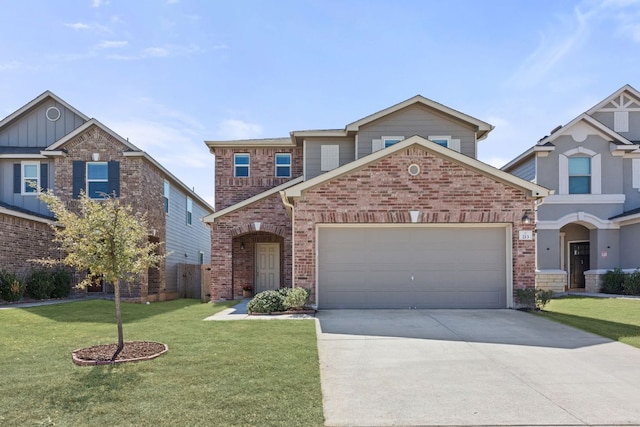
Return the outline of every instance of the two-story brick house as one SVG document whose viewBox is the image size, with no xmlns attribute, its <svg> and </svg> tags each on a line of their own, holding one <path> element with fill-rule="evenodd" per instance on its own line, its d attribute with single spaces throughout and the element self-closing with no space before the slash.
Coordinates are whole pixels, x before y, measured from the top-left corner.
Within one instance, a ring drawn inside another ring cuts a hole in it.
<svg viewBox="0 0 640 427">
<path fill-rule="evenodd" d="M 640 92 L 627 84 L 564 126 L 559 126 L 524 153 L 506 165 L 501 169 L 556 191 L 537 209 L 537 286 L 562 291 L 569 289 L 585 289 L 591 292 L 598 292 L 601 277 L 606 271 L 617 267 L 630 270 L 640 267 Z"/>
<path fill-rule="evenodd" d="M 104 198 L 105 194 L 114 195 L 133 207 L 135 212 L 146 214 L 150 240 L 163 242 L 167 257 L 158 269 L 151 269 L 141 283 L 123 287 L 123 297 L 138 301 L 150 301 L 178 297 L 178 264 L 202 264 L 210 260 L 210 230 L 200 219 L 214 211 L 207 203 L 149 155 L 95 119 L 88 117 L 52 93 L 47 91 L 0 121 L 0 234 L 3 244 L 0 248 L 0 268 L 22 274 L 35 264 L 29 261 L 40 258 L 58 258 L 62 256 L 53 242 L 50 226 L 54 221 L 46 205 L 37 198 L 40 189 L 51 189 L 72 208 L 81 191 L 96 199 Z M 88 291 L 109 292 L 98 283 Z"/>
<path fill-rule="evenodd" d="M 212 300 L 237 298 L 245 286 L 251 286 L 255 292 L 282 287 L 299 286 L 311 289 L 313 302 L 320 308 L 490 308 L 514 307 L 514 289 L 534 286 L 535 237 L 529 220 L 538 201 L 550 193 L 547 189 L 477 161 L 477 144 L 494 128 L 489 124 L 419 95 L 338 129 L 294 131 L 286 138 L 205 142 L 215 156 L 216 212 L 204 219 L 212 227 Z"/>
</svg>

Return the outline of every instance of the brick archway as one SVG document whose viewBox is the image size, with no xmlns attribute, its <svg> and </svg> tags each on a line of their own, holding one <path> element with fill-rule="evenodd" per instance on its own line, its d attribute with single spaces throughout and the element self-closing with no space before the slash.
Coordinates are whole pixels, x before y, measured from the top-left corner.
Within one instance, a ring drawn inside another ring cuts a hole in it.
<svg viewBox="0 0 640 427">
<path fill-rule="evenodd" d="M 287 237 L 287 228 L 266 223 L 258 222 L 247 222 L 230 230 L 230 234 L 232 238 L 235 238 L 245 234 L 248 234 L 258 232 L 262 232 L 274 234 L 280 237 L 285 238 Z"/>
</svg>

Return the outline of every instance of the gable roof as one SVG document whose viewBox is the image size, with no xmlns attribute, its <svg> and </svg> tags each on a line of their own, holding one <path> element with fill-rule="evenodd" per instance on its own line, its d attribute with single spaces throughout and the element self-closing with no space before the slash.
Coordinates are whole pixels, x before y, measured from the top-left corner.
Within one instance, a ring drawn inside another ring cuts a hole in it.
<svg viewBox="0 0 640 427">
<path fill-rule="evenodd" d="M 274 194 L 278 193 L 287 188 L 302 182 L 304 178 L 301 176 L 275 187 L 235 204 L 211 214 L 203 218 L 203 222 L 207 223 L 211 223 L 215 222 L 215 219 L 223 216 L 243 208 L 257 202 Z"/>
<path fill-rule="evenodd" d="M 389 156 L 399 151 L 415 145 L 419 146 L 427 151 L 467 167 L 493 179 L 526 191 L 530 197 L 539 198 L 545 197 L 553 193 L 553 191 L 508 173 L 450 149 L 439 145 L 419 136 L 413 136 L 387 148 L 375 152 L 369 155 L 291 187 L 284 190 L 284 196 L 293 198 L 300 197 L 307 190 L 323 184 L 328 181 L 369 165 L 381 159 Z"/>
<path fill-rule="evenodd" d="M 89 120 L 89 118 L 81 112 L 63 100 L 53 93 L 51 91 L 47 90 L 37 97 L 28 103 L 5 118 L 0 122 L 0 129 L 5 126 L 9 124 L 24 114 L 44 101 L 49 98 L 54 100 L 80 117 L 84 120 Z"/>
<path fill-rule="evenodd" d="M 634 97 L 640 101 L 640 92 L 638 91 L 630 85 L 628 83 L 622 87 L 609 96 L 604 99 L 587 111 L 586 114 L 592 115 L 605 106 L 613 100 L 621 95 L 626 92 L 630 94 Z"/>
<path fill-rule="evenodd" d="M 94 125 L 116 139 L 132 151 L 141 151 L 141 150 L 100 122 L 96 119 L 92 118 L 74 130 L 52 144 L 46 148 L 43 152 L 44 153 L 61 149 L 64 145 L 74 138 L 86 131 Z"/>
<path fill-rule="evenodd" d="M 345 131 L 357 131 L 362 126 L 414 104 L 421 104 L 473 125 L 478 129 L 477 140 L 485 139 L 490 131 L 494 129 L 494 126 L 468 115 L 429 99 L 420 95 L 417 95 L 399 103 L 358 120 L 347 125 Z"/>
<path fill-rule="evenodd" d="M 583 113 L 575 118 L 564 126 L 547 136 L 541 139 L 536 145 L 544 145 L 552 142 L 559 137 L 567 133 L 566 131 L 569 130 L 578 123 L 583 122 L 599 132 L 605 139 L 610 138 L 610 141 L 619 142 L 623 145 L 634 145 L 634 143 L 618 133 L 603 124 L 586 113 Z"/>
</svg>

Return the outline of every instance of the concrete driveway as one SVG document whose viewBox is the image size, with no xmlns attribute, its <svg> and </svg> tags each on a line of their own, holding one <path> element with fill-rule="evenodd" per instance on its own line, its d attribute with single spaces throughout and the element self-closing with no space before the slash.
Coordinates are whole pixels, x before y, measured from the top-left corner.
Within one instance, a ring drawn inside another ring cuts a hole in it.
<svg viewBox="0 0 640 427">
<path fill-rule="evenodd" d="M 506 425 L 640 425 L 640 350 L 518 311 L 510 310 L 333 310 L 318 312 L 318 339 L 325 420 L 327 426 Z"/>
</svg>

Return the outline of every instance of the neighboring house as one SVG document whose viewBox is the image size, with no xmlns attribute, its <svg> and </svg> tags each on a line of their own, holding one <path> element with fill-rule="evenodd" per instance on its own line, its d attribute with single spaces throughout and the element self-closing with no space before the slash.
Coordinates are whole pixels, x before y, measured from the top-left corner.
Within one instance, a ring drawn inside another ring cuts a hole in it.
<svg viewBox="0 0 640 427">
<path fill-rule="evenodd" d="M 631 86 L 626 85 L 565 125 L 556 128 L 533 147 L 506 165 L 501 169 L 556 191 L 554 195 L 547 197 L 537 211 L 537 266 L 536 283 L 538 287 L 562 291 L 569 289 L 584 289 L 591 292 L 599 291 L 600 277 L 608 270 L 613 268 L 632 269 L 640 267 L 640 93 Z"/>
<path fill-rule="evenodd" d="M 210 230 L 200 219 L 214 211 L 208 204 L 151 157 L 95 119 L 89 118 L 52 93 L 47 91 L 0 122 L 0 235 L 2 242 L 0 253 L 0 268 L 24 274 L 33 264 L 29 260 L 48 257 L 60 258 L 61 254 L 52 240 L 50 225 L 54 221 L 47 207 L 38 197 L 39 188 L 52 190 L 72 208 L 81 191 L 86 192 L 91 198 L 100 199 L 106 194 L 113 194 L 132 206 L 135 212 L 146 214 L 149 227 L 149 240 L 164 242 L 163 249 L 168 255 L 159 269 L 150 269 L 143 281 L 132 286 L 123 286 L 123 297 L 138 301 L 171 299 L 178 296 L 178 264 L 202 264 L 210 259 Z M 98 283 L 88 291 L 109 292 Z"/>
<path fill-rule="evenodd" d="M 305 287 L 312 291 L 312 301 L 320 308 L 504 308 L 514 306 L 514 289 L 535 286 L 533 225 L 522 219 L 533 215 L 536 202 L 550 193 L 547 189 L 477 161 L 477 144 L 493 129 L 491 125 L 421 96 L 417 96 L 352 123 L 342 129 L 293 131 L 288 138 L 205 142 L 215 156 L 216 212 L 204 219 L 212 228 L 212 300 L 238 298 L 244 286 L 252 286 L 255 292 L 282 287 Z"/>
</svg>

